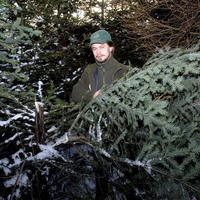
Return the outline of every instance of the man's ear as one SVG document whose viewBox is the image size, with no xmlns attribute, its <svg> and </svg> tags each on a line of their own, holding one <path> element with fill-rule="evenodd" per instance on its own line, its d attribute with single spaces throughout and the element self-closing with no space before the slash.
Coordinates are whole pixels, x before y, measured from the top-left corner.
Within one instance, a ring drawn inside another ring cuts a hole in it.
<svg viewBox="0 0 200 200">
<path fill-rule="evenodd" d="M 110 48 L 110 52 L 112 52 L 113 54 L 114 48 L 112 45 Z"/>
</svg>

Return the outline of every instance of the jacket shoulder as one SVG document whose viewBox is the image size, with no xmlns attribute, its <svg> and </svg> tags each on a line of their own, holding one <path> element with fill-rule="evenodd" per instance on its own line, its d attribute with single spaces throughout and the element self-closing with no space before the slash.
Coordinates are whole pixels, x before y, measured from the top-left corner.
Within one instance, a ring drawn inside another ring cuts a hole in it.
<svg viewBox="0 0 200 200">
<path fill-rule="evenodd" d="M 96 69 L 97 67 L 95 63 L 91 64 L 88 64 L 85 69 L 84 71 L 88 73 L 89 74 L 93 73 Z"/>
<path fill-rule="evenodd" d="M 130 66 L 123 64 L 119 62 L 118 62 L 116 71 L 118 71 L 118 70 L 126 73 L 130 68 Z"/>
<path fill-rule="evenodd" d="M 116 69 L 113 75 L 114 79 L 115 81 L 115 79 L 119 79 L 123 77 L 130 69 L 130 66 L 123 64 L 118 62 L 117 68 Z"/>
</svg>

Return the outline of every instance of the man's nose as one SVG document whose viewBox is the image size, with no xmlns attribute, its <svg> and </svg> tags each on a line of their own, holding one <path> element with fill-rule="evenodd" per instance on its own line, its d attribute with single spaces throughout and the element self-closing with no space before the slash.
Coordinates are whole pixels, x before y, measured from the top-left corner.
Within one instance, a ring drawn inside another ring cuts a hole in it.
<svg viewBox="0 0 200 200">
<path fill-rule="evenodd" d="M 101 53 L 101 49 L 99 49 L 101 48 L 97 49 L 97 54 Z"/>
</svg>

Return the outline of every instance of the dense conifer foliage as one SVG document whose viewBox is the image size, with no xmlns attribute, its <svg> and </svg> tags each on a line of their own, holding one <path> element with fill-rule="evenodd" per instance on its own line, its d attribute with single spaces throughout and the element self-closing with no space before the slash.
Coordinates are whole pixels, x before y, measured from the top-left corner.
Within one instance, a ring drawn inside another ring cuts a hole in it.
<svg viewBox="0 0 200 200">
<path fill-rule="evenodd" d="M 131 180 L 127 181 L 127 186 L 137 188 L 139 195 L 145 199 L 160 199 L 164 198 L 171 199 L 191 199 L 199 195 L 198 189 L 200 187 L 198 179 L 199 175 L 199 131 L 200 127 L 199 104 L 199 91 L 200 89 L 199 78 L 200 47 L 199 44 L 189 49 L 176 49 L 169 51 L 162 50 L 151 57 L 141 70 L 131 70 L 129 74 L 109 88 L 100 96 L 93 101 L 83 109 L 69 131 L 73 131 L 89 134 L 96 151 L 103 155 L 104 164 L 110 161 L 123 174 L 117 178 L 125 178 L 126 171 L 131 176 Z M 144 185 L 138 185 L 139 182 L 143 182 L 146 180 Z M 149 193 L 151 198 L 145 196 Z M 153 185 L 150 190 L 149 185 Z"/>
<path fill-rule="evenodd" d="M 50 199 L 96 199 L 179 200 L 198 200 L 200 184 L 199 179 L 199 142 L 200 118 L 199 114 L 200 90 L 199 78 L 200 44 L 198 43 L 190 48 L 169 48 L 179 46 L 169 41 L 177 41 L 180 46 L 185 47 L 197 42 L 199 38 L 199 18 L 198 9 L 199 1 L 133 1 L 127 0 L 102 2 L 91 0 L 82 1 L 76 0 L 40 1 L 36 0 L 26 1 L 17 0 L 11 1 L 0 1 L 0 109 L 0 199 L 5 200 Z M 89 34 L 103 26 L 112 34 L 116 47 L 115 56 L 122 62 L 138 67 L 131 68 L 129 73 L 123 78 L 107 88 L 103 88 L 103 94 L 86 105 L 84 103 L 76 104 L 69 103 L 72 86 L 78 79 L 87 63 L 93 61 L 88 44 Z M 174 30 L 174 25 L 179 34 L 169 36 L 166 31 Z M 124 21 L 123 15 L 133 20 L 131 26 Z M 163 31 L 155 36 L 155 31 L 161 26 Z M 156 45 L 163 48 L 153 55 Z M 145 33 L 150 37 L 144 40 Z M 142 12 L 137 15 L 136 8 Z M 138 29 L 133 30 L 136 25 Z"/>
<path fill-rule="evenodd" d="M 45 192 L 49 194 L 49 199 L 79 197 L 93 199 L 98 195 L 102 198 L 127 199 L 134 196 L 138 199 L 199 199 L 199 193 L 199 114 L 199 62 L 200 58 L 199 53 L 200 48 L 199 44 L 189 49 L 175 49 L 170 51 L 162 50 L 156 54 L 146 63 L 142 69 L 131 69 L 128 75 L 104 90 L 103 95 L 92 101 L 87 105 L 66 106 L 62 112 L 58 109 L 46 115 L 56 123 L 55 115 L 57 118 L 57 125 L 48 130 L 45 145 L 31 143 L 27 138 L 6 140 L 8 144 L 15 142 L 15 147 L 21 141 L 24 147 L 20 151 L 16 148 L 9 156 L 1 158 L 3 176 L 13 174 L 12 178 L 7 178 L 2 184 L 9 191 L 14 187 L 12 195 L 22 199 L 31 194 L 38 199 L 42 198 Z M 38 184 L 43 190 L 38 189 L 34 184 Z M 60 113 L 65 113 L 60 121 Z M 74 118 L 73 123 L 68 121 Z M 14 174 L 20 174 L 16 178 Z M 2 145 L 2 149 L 7 148 Z"/>
</svg>

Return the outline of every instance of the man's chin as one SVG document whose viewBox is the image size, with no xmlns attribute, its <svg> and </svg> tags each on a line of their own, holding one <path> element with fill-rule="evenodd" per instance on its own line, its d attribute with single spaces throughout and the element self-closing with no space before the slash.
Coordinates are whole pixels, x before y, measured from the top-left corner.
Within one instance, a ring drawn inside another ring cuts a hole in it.
<svg viewBox="0 0 200 200">
<path fill-rule="evenodd" d="M 96 61 L 99 63 L 105 63 L 108 59 L 109 58 L 100 59 L 96 58 Z"/>
<path fill-rule="evenodd" d="M 99 63 L 103 63 L 107 60 L 105 59 L 102 60 L 101 58 L 100 60 L 98 59 L 95 60 Z"/>
</svg>

